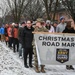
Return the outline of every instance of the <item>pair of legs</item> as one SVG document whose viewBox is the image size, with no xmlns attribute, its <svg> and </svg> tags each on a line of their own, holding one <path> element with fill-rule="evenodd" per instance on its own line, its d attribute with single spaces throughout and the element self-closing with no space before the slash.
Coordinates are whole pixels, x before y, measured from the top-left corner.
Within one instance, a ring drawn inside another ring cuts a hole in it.
<svg viewBox="0 0 75 75">
<path fill-rule="evenodd" d="M 43 72 L 41 73 L 45 73 L 44 67 L 46 66 L 44 65 L 40 65 L 41 69 L 42 70 L 39 70 L 38 63 L 37 55 L 36 51 L 35 47 L 33 51 L 34 51 L 34 61 L 35 71 L 38 73 Z"/>
<path fill-rule="evenodd" d="M 17 51 L 18 53 L 19 45 L 19 40 L 16 38 L 14 38 L 13 43 L 13 52 L 15 52 L 16 48 L 17 45 Z"/>
<path fill-rule="evenodd" d="M 5 40 L 5 35 L 3 34 L 1 34 L 1 41 L 4 42 Z"/>
<path fill-rule="evenodd" d="M 24 50 L 21 43 L 19 43 L 19 57 L 23 57 L 23 50 Z"/>
<path fill-rule="evenodd" d="M 74 70 L 73 66 L 71 65 L 66 65 L 66 69 L 71 70 L 71 69 Z"/>
<path fill-rule="evenodd" d="M 6 45 L 8 45 L 8 41 L 5 41 Z"/>
<path fill-rule="evenodd" d="M 32 55 L 33 51 L 33 48 L 24 48 L 24 65 L 26 68 L 30 67 L 28 66 L 33 67 L 32 64 L 32 57 L 33 53 Z M 29 54 L 29 66 L 27 64 L 27 57 Z"/>
<path fill-rule="evenodd" d="M 5 42 L 7 46 L 8 44 L 8 40 L 9 40 L 8 36 L 5 36 Z"/>
<path fill-rule="evenodd" d="M 12 47 L 13 41 L 13 37 L 9 37 L 9 39 L 8 43 L 10 48 Z"/>
</svg>

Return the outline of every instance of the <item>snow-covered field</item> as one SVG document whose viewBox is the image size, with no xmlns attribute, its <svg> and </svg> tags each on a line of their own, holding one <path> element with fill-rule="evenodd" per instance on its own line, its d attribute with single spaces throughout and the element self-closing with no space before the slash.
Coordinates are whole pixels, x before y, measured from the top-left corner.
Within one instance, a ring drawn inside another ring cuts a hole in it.
<svg viewBox="0 0 75 75">
<path fill-rule="evenodd" d="M 1 43 L 0 41 L 0 75 L 75 75 L 75 70 L 74 71 L 72 70 L 66 70 L 65 65 L 46 65 L 45 67 L 46 73 L 36 73 L 34 70 L 34 68 L 25 68 L 23 64 L 23 59 L 20 59 L 18 53 L 16 52 L 17 53 L 13 53 L 13 51 L 8 48 L 5 44 L 6 43 Z M 73 67 L 75 68 L 75 66 Z"/>
</svg>

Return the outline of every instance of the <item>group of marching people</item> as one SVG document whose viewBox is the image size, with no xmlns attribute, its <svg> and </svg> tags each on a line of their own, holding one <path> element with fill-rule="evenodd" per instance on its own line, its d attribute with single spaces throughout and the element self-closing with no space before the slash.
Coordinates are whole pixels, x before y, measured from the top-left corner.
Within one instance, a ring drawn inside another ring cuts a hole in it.
<svg viewBox="0 0 75 75">
<path fill-rule="evenodd" d="M 59 32 L 64 33 L 75 33 L 75 31 L 74 27 L 71 27 L 71 22 L 69 22 L 65 23 L 65 19 L 64 17 L 60 17 L 60 21 L 59 25 L 58 22 L 54 22 L 52 25 L 50 20 L 48 20 L 45 22 L 42 18 L 38 18 L 35 23 L 34 26 L 31 20 L 27 20 L 26 22 L 22 22 L 20 27 L 18 23 L 13 23 L 9 25 L 7 23 L 4 28 L 4 31 L 6 46 L 7 44 L 10 49 L 13 49 L 14 54 L 15 52 L 19 52 L 19 56 L 20 58 L 24 58 L 24 64 L 25 68 L 33 67 L 32 60 L 34 58 L 34 62 L 35 70 L 37 73 L 41 73 L 39 72 L 45 73 L 45 68 L 44 70 L 45 65 L 44 64 L 40 65 L 40 68 L 42 69 L 39 69 L 37 57 L 36 49 L 34 41 L 35 41 L 34 38 L 33 34 L 34 35 L 32 32 L 34 31 L 35 32 L 44 32 L 57 33 L 61 33 Z M 74 70 L 73 66 L 71 65 L 66 65 L 66 69 L 70 70 L 70 69 Z M 27 56 L 28 57 L 29 54 L 29 62 L 26 60 L 28 60 Z M 34 57 L 33 56 L 34 53 Z"/>
<path fill-rule="evenodd" d="M 19 37 L 18 37 L 18 24 L 17 23 L 13 25 L 11 24 L 9 25 L 7 24 L 5 25 L 5 41 L 7 46 L 8 45 L 9 48 L 12 49 L 13 48 L 13 52 L 16 52 L 17 51 L 18 52 L 19 49 L 19 40 L 18 40 Z M 17 45 L 17 47 L 16 46 Z M 17 48 L 17 49 L 16 49 Z"/>
</svg>

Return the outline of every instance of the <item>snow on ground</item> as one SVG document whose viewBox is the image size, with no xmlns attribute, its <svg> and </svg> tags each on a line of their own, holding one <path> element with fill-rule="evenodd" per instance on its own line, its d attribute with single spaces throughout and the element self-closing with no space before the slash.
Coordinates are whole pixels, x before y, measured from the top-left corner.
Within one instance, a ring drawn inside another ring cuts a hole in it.
<svg viewBox="0 0 75 75">
<path fill-rule="evenodd" d="M 23 64 L 23 59 L 20 59 L 18 53 L 16 52 L 17 53 L 13 53 L 13 51 L 8 48 L 5 44 L 6 43 L 1 43 L 0 41 L 0 75 L 75 75 L 75 69 L 74 71 L 72 70 L 66 70 L 65 65 L 46 65 L 45 67 L 46 73 L 36 73 L 34 70 L 34 68 L 25 68 Z"/>
</svg>

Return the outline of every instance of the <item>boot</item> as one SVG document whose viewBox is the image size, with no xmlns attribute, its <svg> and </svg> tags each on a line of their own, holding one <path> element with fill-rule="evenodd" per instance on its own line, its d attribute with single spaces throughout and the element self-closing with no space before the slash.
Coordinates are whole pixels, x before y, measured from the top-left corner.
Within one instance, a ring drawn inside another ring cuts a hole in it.
<svg viewBox="0 0 75 75">
<path fill-rule="evenodd" d="M 35 66 L 35 71 L 38 73 L 40 73 L 38 66 Z"/>
<path fill-rule="evenodd" d="M 69 70 L 70 70 L 70 65 L 66 65 L 66 69 Z"/>
<path fill-rule="evenodd" d="M 23 65 L 26 67 L 24 68 L 29 68 L 29 66 L 27 65 Z"/>
<path fill-rule="evenodd" d="M 41 72 L 44 73 L 45 73 L 44 66 L 45 65 L 41 65 Z"/>
<path fill-rule="evenodd" d="M 29 67 L 32 68 L 33 67 L 32 64 L 29 64 Z"/>
<path fill-rule="evenodd" d="M 70 64 L 70 69 L 74 70 L 73 66 L 71 65 Z"/>
</svg>

